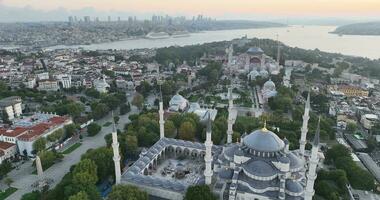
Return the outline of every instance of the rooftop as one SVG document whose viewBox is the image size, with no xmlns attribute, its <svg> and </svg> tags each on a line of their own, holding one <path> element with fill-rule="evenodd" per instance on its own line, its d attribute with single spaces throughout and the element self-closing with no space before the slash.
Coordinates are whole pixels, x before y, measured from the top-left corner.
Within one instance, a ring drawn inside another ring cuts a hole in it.
<svg viewBox="0 0 380 200">
<path fill-rule="evenodd" d="M 4 142 L 0 141 L 0 150 L 5 150 L 10 148 L 16 145 L 12 143 Z"/>
</svg>

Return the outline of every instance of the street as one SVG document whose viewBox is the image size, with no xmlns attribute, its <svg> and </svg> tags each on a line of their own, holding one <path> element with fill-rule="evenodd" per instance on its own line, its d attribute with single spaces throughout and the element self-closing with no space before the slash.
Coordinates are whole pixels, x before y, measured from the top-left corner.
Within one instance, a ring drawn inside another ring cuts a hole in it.
<svg viewBox="0 0 380 200">
<path fill-rule="evenodd" d="M 92 137 L 84 137 L 83 140 L 82 145 L 73 152 L 64 156 L 63 160 L 60 162 L 55 164 L 45 171 L 44 172 L 44 177 L 51 179 L 54 181 L 50 187 L 50 188 L 54 188 L 56 184 L 60 182 L 64 175 L 69 172 L 71 166 L 79 162 L 82 154 L 83 154 L 89 149 L 93 149 L 101 147 L 106 145 L 104 138 L 104 136 L 112 132 L 112 125 L 105 127 L 103 127 L 104 122 L 105 123 L 113 120 L 110 112 L 108 115 L 101 119 L 96 121 L 102 128 L 100 132 L 96 136 Z M 19 189 L 7 198 L 7 200 L 14 200 L 21 199 L 22 195 L 31 192 L 35 189 L 31 185 L 38 180 L 37 175 L 31 173 L 34 171 L 34 167 L 32 167 L 32 161 L 29 161 L 21 165 L 19 170 L 13 170 L 7 175 L 15 181 L 11 186 Z M 121 116 L 119 122 L 117 125 L 117 129 L 123 130 L 125 124 L 130 122 L 128 118 L 130 114 L 136 114 L 139 112 L 137 108 L 131 105 L 131 112 L 125 115 Z"/>
</svg>

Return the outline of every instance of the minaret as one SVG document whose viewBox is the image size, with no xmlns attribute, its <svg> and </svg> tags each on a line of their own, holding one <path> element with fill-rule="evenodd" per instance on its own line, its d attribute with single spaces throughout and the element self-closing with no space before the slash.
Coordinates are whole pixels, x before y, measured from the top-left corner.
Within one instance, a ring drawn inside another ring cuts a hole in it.
<svg viewBox="0 0 380 200">
<path fill-rule="evenodd" d="M 112 140 L 113 156 L 114 154 L 113 159 L 115 167 L 115 184 L 120 184 L 121 175 L 120 162 L 119 146 L 117 132 L 116 126 L 114 122 L 113 123 Z"/>
<path fill-rule="evenodd" d="M 228 88 L 228 92 L 229 98 L 228 96 L 229 102 L 229 106 L 228 110 L 229 114 L 228 117 L 228 121 L 227 138 L 227 144 L 230 144 L 232 142 L 233 128 L 233 122 L 234 124 L 232 117 L 233 119 L 232 115 L 233 103 L 232 88 Z"/>
<path fill-rule="evenodd" d="M 37 154 L 35 162 L 37 170 L 38 179 L 41 181 L 43 178 L 43 170 L 41 160 L 39 156 Z"/>
<path fill-rule="evenodd" d="M 206 153 L 204 158 L 205 160 L 205 169 L 204 173 L 205 179 L 205 183 L 206 185 L 210 185 L 212 180 L 213 171 L 212 170 L 212 149 L 213 143 L 211 137 L 211 119 L 210 114 L 208 114 L 208 118 L 206 135 L 206 139 L 205 143 Z"/>
<path fill-rule="evenodd" d="M 308 121 L 310 117 L 309 118 L 310 104 L 310 93 L 308 93 L 307 100 L 305 104 L 305 109 L 303 117 L 303 124 L 301 130 L 300 147 L 300 156 L 304 161 L 305 152 L 306 138 L 308 130 Z"/>
<path fill-rule="evenodd" d="M 228 67 L 230 68 L 232 66 L 233 54 L 233 46 L 232 43 L 228 49 L 227 48 L 228 58 Z"/>
<path fill-rule="evenodd" d="M 316 171 L 317 167 L 319 161 L 318 154 L 320 143 L 320 118 L 319 116 L 318 124 L 311 151 L 311 154 L 309 162 L 309 167 L 307 175 L 307 181 L 305 191 L 305 200 L 312 200 L 312 198 L 314 194 L 314 183 L 317 177 Z"/>
<path fill-rule="evenodd" d="M 280 53 L 281 55 L 280 50 L 281 52 L 280 47 L 279 36 L 277 33 L 277 64 L 279 68 L 280 64 Z"/>
<path fill-rule="evenodd" d="M 164 138 L 165 137 L 164 132 L 164 125 L 165 123 L 164 118 L 164 114 L 163 105 L 162 94 L 160 90 L 160 95 L 159 110 L 159 117 L 160 133 L 160 139 Z"/>
</svg>

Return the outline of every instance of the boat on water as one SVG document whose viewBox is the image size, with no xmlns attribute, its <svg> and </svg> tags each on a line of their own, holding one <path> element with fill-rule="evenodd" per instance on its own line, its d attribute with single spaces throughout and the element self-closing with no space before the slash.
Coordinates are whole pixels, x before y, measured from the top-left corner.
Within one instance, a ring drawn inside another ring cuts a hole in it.
<svg viewBox="0 0 380 200">
<path fill-rule="evenodd" d="M 147 34 L 146 37 L 146 38 L 151 39 L 165 39 L 170 37 L 170 35 L 168 33 L 164 32 L 151 32 Z"/>
<path fill-rule="evenodd" d="M 172 37 L 175 38 L 185 37 L 189 37 L 190 35 L 188 31 L 176 31 L 172 33 Z"/>
</svg>

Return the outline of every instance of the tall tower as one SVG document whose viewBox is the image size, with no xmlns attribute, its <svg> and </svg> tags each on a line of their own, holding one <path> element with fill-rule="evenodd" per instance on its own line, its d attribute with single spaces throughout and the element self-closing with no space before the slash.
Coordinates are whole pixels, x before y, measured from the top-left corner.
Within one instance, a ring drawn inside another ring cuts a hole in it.
<svg viewBox="0 0 380 200">
<path fill-rule="evenodd" d="M 159 110 L 159 117 L 160 133 L 160 137 L 161 139 L 165 137 L 164 132 L 164 123 L 165 125 L 164 117 L 163 102 L 162 98 L 162 94 L 161 94 L 160 95 Z M 161 93 L 161 90 L 160 92 Z"/>
<path fill-rule="evenodd" d="M 301 130 L 300 147 L 300 155 L 303 160 L 304 160 L 305 152 L 306 138 L 308 130 L 308 121 L 310 117 L 309 118 L 310 104 L 310 93 L 308 93 L 307 100 L 305 104 L 305 109 L 303 117 L 303 124 Z"/>
<path fill-rule="evenodd" d="M 229 69 L 232 65 L 233 55 L 233 46 L 232 43 L 228 49 L 227 48 L 228 63 L 228 64 Z"/>
<path fill-rule="evenodd" d="M 320 143 L 320 117 L 318 123 L 318 124 L 311 151 L 311 154 L 309 162 L 309 167 L 307 175 L 307 181 L 305 191 L 305 200 L 312 200 L 312 198 L 314 194 L 314 183 L 317 177 L 316 170 L 317 170 L 317 166 L 319 161 L 318 154 Z"/>
<path fill-rule="evenodd" d="M 279 35 L 277 33 L 277 64 L 279 68 L 280 64 L 280 58 L 281 54 L 280 56 L 281 52 L 279 39 Z"/>
<path fill-rule="evenodd" d="M 228 88 L 228 92 L 229 98 L 228 96 L 229 102 L 229 106 L 228 110 L 229 114 L 228 117 L 227 138 L 227 144 L 230 144 L 232 142 L 233 128 L 232 129 L 234 121 L 233 119 L 232 112 L 233 107 L 233 103 L 232 88 Z"/>
<path fill-rule="evenodd" d="M 120 163 L 119 146 L 117 135 L 117 131 L 114 121 L 113 123 L 112 139 L 112 143 L 113 153 L 114 154 L 113 159 L 115 167 L 115 183 L 118 184 L 120 183 L 121 175 Z"/>
<path fill-rule="evenodd" d="M 205 169 L 204 173 L 205 179 L 205 183 L 206 185 L 210 185 L 212 180 L 213 171 L 212 170 L 212 149 L 213 143 L 211 137 L 211 119 L 210 114 L 208 114 L 208 118 L 206 135 L 206 139 L 205 143 L 206 153 L 204 158 L 205 160 Z"/>
</svg>

